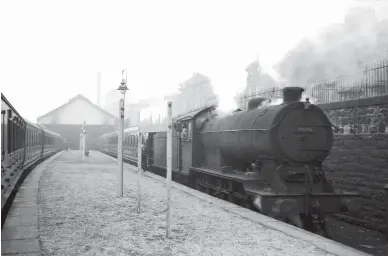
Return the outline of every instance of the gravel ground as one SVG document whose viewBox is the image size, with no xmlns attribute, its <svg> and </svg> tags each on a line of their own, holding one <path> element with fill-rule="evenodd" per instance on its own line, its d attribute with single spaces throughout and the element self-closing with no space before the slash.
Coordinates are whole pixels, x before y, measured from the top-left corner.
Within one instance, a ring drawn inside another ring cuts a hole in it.
<svg viewBox="0 0 388 256">
<path fill-rule="evenodd" d="M 39 234 L 44 255 L 229 255 L 233 256 L 242 255 L 332 255 L 311 245 L 233 214 L 176 189 L 172 189 L 173 211 L 172 239 L 165 238 L 166 213 L 164 184 L 149 177 L 141 177 L 142 191 L 141 214 L 136 214 L 136 175 L 129 171 L 124 171 L 124 198 L 116 198 L 116 162 L 92 150 L 85 163 L 81 163 L 80 153 L 76 151 L 68 151 L 62 153 L 59 157 L 49 164 L 41 176 L 38 199 L 39 221 Z"/>
</svg>

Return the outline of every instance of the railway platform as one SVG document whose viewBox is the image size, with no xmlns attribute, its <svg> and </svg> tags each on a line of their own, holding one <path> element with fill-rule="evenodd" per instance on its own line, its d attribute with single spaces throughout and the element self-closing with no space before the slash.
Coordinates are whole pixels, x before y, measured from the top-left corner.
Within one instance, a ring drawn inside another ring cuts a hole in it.
<svg viewBox="0 0 388 256">
<path fill-rule="evenodd" d="M 117 160 L 96 151 L 90 151 L 90 155 L 82 163 L 80 151 L 64 151 L 50 158 L 35 168 L 24 181 L 15 198 L 2 231 L 2 255 L 189 255 L 350 255 L 369 255 L 362 252 L 325 238 L 307 232 L 222 200 L 210 196 L 175 183 L 172 188 L 172 236 L 169 240 L 165 236 L 166 214 L 166 190 L 163 178 L 147 172 L 141 174 L 141 211 L 139 215 L 136 210 L 136 169 L 125 163 L 124 180 L 124 196 L 120 198 L 116 197 L 116 182 Z"/>
</svg>

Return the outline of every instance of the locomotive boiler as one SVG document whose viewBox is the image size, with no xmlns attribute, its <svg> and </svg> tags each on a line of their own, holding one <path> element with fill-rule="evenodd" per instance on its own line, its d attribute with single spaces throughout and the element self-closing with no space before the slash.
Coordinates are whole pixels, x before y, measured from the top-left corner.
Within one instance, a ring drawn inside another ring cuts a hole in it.
<svg viewBox="0 0 388 256">
<path fill-rule="evenodd" d="M 289 87 L 284 89 L 284 103 L 280 105 L 275 105 L 259 109 L 257 108 L 260 101 L 251 101 L 249 105 L 248 111 L 241 111 L 224 118 L 215 118 L 211 119 L 205 124 L 202 132 L 201 141 L 206 148 L 219 149 L 226 160 L 229 159 L 235 162 L 240 161 L 247 163 L 251 163 L 259 159 L 275 160 L 280 162 L 301 164 L 315 162 L 322 162 L 328 155 L 333 143 L 333 133 L 331 123 L 323 111 L 319 108 L 307 102 L 299 102 L 303 89 L 301 88 Z"/>
</svg>

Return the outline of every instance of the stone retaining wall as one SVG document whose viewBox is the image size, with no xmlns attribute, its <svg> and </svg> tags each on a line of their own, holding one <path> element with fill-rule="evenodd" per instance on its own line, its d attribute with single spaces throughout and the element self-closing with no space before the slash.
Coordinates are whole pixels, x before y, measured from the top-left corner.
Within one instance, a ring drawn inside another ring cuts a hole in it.
<svg viewBox="0 0 388 256">
<path fill-rule="evenodd" d="M 324 168 L 333 184 L 336 189 L 344 189 L 360 193 L 363 205 L 362 210 L 357 216 L 337 215 L 341 219 L 375 230 L 384 231 L 388 227 L 385 217 L 386 212 L 385 207 L 385 203 L 386 199 L 384 191 L 384 187 L 388 182 L 388 95 L 372 98 L 325 104 L 320 105 L 325 111 L 334 125 L 338 126 L 340 129 L 334 137 L 334 142 L 333 147 L 329 156 L 324 163 Z"/>
</svg>

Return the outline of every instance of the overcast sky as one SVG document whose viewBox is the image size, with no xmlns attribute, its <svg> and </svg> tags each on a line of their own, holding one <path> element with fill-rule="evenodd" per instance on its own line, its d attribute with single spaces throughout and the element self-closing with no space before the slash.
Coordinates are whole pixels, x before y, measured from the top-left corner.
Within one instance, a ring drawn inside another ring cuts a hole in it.
<svg viewBox="0 0 388 256">
<path fill-rule="evenodd" d="M 97 72 L 102 71 L 102 101 L 106 92 L 119 86 L 122 68 L 127 68 L 130 100 L 169 93 L 176 90 L 178 83 L 190 77 L 193 72 L 200 72 L 210 77 L 218 93 L 223 91 L 228 97 L 245 86 L 246 75 L 244 69 L 258 54 L 262 64 L 268 71 L 301 37 L 314 35 L 319 29 L 329 24 L 343 21 L 345 10 L 351 0 L 272 0 L 264 1 L 256 0 L 248 1 L 240 0 L 174 1 L 164 0 L 146 1 L 68 1 L 31 1 L 3 0 L 0 4 L 0 79 L 1 91 L 25 118 L 35 122 L 37 117 L 44 114 L 66 102 L 75 95 L 82 94 L 94 102 L 97 98 Z"/>
</svg>

